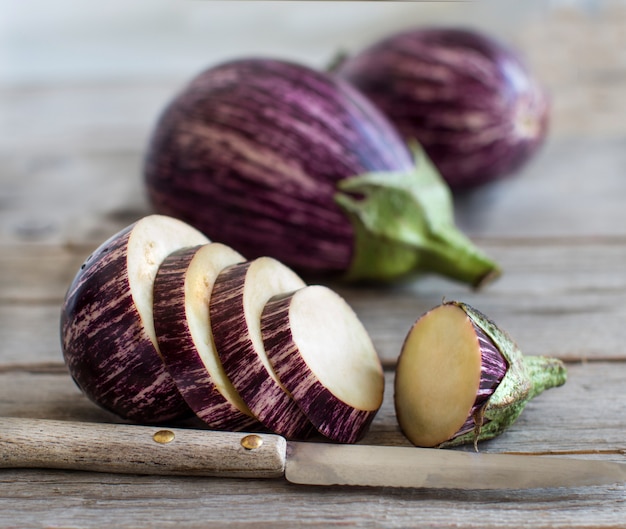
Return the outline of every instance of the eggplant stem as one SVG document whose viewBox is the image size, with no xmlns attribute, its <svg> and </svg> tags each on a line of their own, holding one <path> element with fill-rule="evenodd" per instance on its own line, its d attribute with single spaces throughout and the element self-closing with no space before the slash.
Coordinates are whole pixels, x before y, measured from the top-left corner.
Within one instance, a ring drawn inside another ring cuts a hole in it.
<svg viewBox="0 0 626 529">
<path fill-rule="evenodd" d="M 523 361 L 532 383 L 529 398 L 529 400 L 535 397 L 544 391 L 551 388 L 561 386 L 566 382 L 567 376 L 567 372 L 563 362 L 559 359 L 542 356 L 524 356 Z"/>
<path fill-rule="evenodd" d="M 435 167 L 420 147 L 414 146 L 415 166 L 407 172 L 368 173 L 339 181 L 335 200 L 352 222 L 355 233 L 355 246 L 353 260 L 346 278 L 354 280 L 385 280 L 422 272 L 435 273 L 479 288 L 500 275 L 500 268 L 462 233 L 454 223 L 453 204 L 451 192 Z"/>
</svg>

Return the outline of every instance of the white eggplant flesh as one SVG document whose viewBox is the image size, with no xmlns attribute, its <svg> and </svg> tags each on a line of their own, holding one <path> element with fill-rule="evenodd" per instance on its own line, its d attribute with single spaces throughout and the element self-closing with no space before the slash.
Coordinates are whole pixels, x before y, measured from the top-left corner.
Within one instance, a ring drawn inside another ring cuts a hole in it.
<svg viewBox="0 0 626 529">
<path fill-rule="evenodd" d="M 262 333 L 268 357 L 277 376 L 318 431 L 335 442 L 352 443 L 362 438 L 382 403 L 384 387 L 383 370 L 376 350 L 366 330 L 353 310 L 344 299 L 327 287 L 311 285 L 290 294 L 275 297 L 265 307 L 262 317 Z"/>
</svg>

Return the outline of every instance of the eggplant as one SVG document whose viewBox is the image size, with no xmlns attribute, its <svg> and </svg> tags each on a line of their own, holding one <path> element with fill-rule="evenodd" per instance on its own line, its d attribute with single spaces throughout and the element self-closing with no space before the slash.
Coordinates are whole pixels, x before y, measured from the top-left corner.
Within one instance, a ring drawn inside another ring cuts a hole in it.
<svg viewBox="0 0 626 529">
<path fill-rule="evenodd" d="M 243 257 L 232 249 L 219 243 L 211 243 L 203 245 L 184 248 L 169 255 L 160 266 L 154 284 L 154 322 L 157 340 L 162 358 L 168 371 L 185 401 L 195 414 L 212 429 L 238 431 L 258 428 L 258 423 L 233 386 L 224 371 L 215 348 L 209 312 L 209 301 L 215 280 L 224 268 L 243 261 Z"/>
<path fill-rule="evenodd" d="M 63 354 L 69 373 L 83 393 L 96 404 L 122 418 L 144 424 L 155 424 L 198 417 L 210 429 L 242 431 L 268 430 L 292 439 L 304 439 L 318 433 L 340 442 L 354 442 L 364 434 L 382 402 L 384 379 L 378 356 L 364 327 L 344 300 L 327 287 L 307 285 L 295 272 L 270 256 L 249 261 L 227 245 L 211 241 L 193 227 L 174 218 L 150 214 L 123 229 L 104 242 L 84 261 L 69 287 L 61 311 L 60 331 Z"/>
<path fill-rule="evenodd" d="M 276 375 L 318 431 L 335 442 L 354 443 L 362 438 L 382 404 L 384 388 L 384 374 L 377 352 L 366 330 L 351 307 L 335 292 L 321 285 L 309 285 L 296 291 L 271 298 L 265 306 L 261 318 L 261 331 L 267 356 Z"/>
<path fill-rule="evenodd" d="M 162 359 L 157 340 L 153 315 L 153 291 L 155 278 L 160 265 L 169 254 L 185 247 L 205 244 L 210 241 L 197 230 L 175 219 L 157 215 L 149 215 L 126 227 L 101 244 L 86 260 L 77 272 L 67 291 L 61 310 L 60 331 L 63 356 L 71 376 L 86 396 L 101 407 L 123 418 L 143 423 L 158 423 L 191 417 L 193 413 L 180 394 Z"/>
<path fill-rule="evenodd" d="M 548 389 L 563 385 L 567 378 L 567 369 L 559 359 L 542 356 L 525 356 L 514 341 L 491 320 L 470 305 L 457 301 L 448 301 L 426 312 L 412 326 L 403 344 L 397 365 L 394 383 L 394 404 L 400 428 L 409 440 L 417 446 L 442 448 L 472 443 L 477 447 L 478 442 L 491 439 L 501 434 L 516 421 L 529 401 Z"/>
<path fill-rule="evenodd" d="M 264 346 L 261 328 L 261 316 L 265 305 L 273 297 L 305 287 L 304 281 L 290 269 L 273 258 L 261 257 L 254 260 L 232 265 L 223 269 L 216 278 L 210 297 L 209 310 L 213 336 L 217 352 L 225 373 L 247 406 L 263 426 L 289 439 L 305 439 L 314 432 L 314 427 L 279 379 L 271 365 Z"/>
<path fill-rule="evenodd" d="M 274 59 L 252 58 L 224 62 L 197 75 L 166 107 L 157 122 L 147 149 L 144 170 L 145 188 L 154 211 L 179 218 L 199 229 L 213 240 L 223 243 L 251 259 L 269 255 L 300 273 L 315 276 L 338 276 L 351 280 L 389 281 L 419 272 L 435 272 L 477 287 L 498 276 L 500 268 L 455 227 L 449 189 L 418 148 L 414 155 L 395 129 L 373 104 L 347 82 L 298 64 Z"/>
<path fill-rule="evenodd" d="M 350 82 L 364 93 L 395 125 L 405 139 L 413 139 L 420 143 L 453 191 L 460 193 L 515 174 L 534 157 L 545 141 L 548 133 L 550 102 L 546 89 L 537 79 L 516 50 L 486 34 L 475 30 L 442 27 L 409 29 L 389 36 L 352 55 L 337 61 L 332 68 L 336 75 Z"/>
</svg>

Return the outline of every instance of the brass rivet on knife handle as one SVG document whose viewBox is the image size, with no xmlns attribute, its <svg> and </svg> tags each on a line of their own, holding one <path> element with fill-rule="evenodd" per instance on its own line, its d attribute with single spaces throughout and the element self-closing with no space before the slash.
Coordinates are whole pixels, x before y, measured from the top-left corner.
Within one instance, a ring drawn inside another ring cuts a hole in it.
<svg viewBox="0 0 626 529">
<path fill-rule="evenodd" d="M 252 450 L 257 449 L 261 447 L 263 443 L 263 439 L 258 435 L 254 434 L 249 434 L 251 435 L 247 435 L 241 439 L 241 446 L 247 450 Z"/>
<path fill-rule="evenodd" d="M 174 432 L 167 430 L 158 430 L 153 436 L 154 441 L 160 444 L 166 444 L 171 442 L 174 440 L 175 436 Z"/>
</svg>

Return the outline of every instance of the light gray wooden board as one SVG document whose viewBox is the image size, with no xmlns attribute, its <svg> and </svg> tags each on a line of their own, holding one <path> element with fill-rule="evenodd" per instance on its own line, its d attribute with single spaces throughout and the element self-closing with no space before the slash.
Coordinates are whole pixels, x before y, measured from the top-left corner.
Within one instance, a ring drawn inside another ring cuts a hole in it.
<svg viewBox="0 0 626 529">
<path fill-rule="evenodd" d="M 614 363 L 596 362 L 579 364 L 568 364 L 569 380 L 564 386 L 547 391 L 530 402 L 520 418 L 505 434 L 481 445 L 481 451 L 550 452 L 593 452 L 626 454 L 626 400 L 618 397 L 624 395 L 623 382 L 626 378 L 626 365 L 621 362 Z M 124 422 L 93 404 L 84 397 L 63 369 L 47 369 L 42 367 L 28 371 L 24 369 L 0 372 L 0 416 L 107 422 Z M 397 426 L 393 403 L 393 371 L 387 371 L 384 403 L 363 443 L 393 445 L 409 445 Z M 200 426 L 200 423 L 190 421 L 187 425 Z"/>
<path fill-rule="evenodd" d="M 392 365 L 399 354 L 404 339 L 414 321 L 425 311 L 441 302 L 443 298 L 466 301 L 485 313 L 512 336 L 525 353 L 549 355 L 571 360 L 600 358 L 626 359 L 626 303 L 626 274 L 623 267 L 626 262 L 626 245 L 603 241 L 578 242 L 557 241 L 552 244 L 508 243 L 485 245 L 504 267 L 505 273 L 499 280 L 477 292 L 456 283 L 433 277 L 423 278 L 408 284 L 393 286 L 350 286 L 338 283 L 330 283 L 353 307 L 370 333 L 382 359 L 388 365 Z M 4 247 L 0 260 L 0 363 L 60 362 L 59 319 L 63 297 L 80 265 L 96 246 L 60 247 L 56 245 L 17 244 Z"/>
<path fill-rule="evenodd" d="M 523 528 L 624 528 L 626 488 L 622 486 L 504 492 L 470 492 L 396 489 L 322 488 L 292 485 L 284 481 L 140 477 L 52 471 L 42 472 L 25 470 L 0 472 L 0 524 L 27 529 L 33 527 L 101 527 L 105 525 L 119 527 L 227 527 L 231 528 L 358 527 L 370 528 L 431 527 L 474 527 L 484 529 L 507 527 Z"/>
<path fill-rule="evenodd" d="M 456 219 L 461 229 L 474 238 L 503 238 L 510 241 L 531 237 L 535 239 L 613 237 L 623 241 L 626 236 L 625 212 L 622 199 L 626 191 L 626 181 L 623 177 L 623 168 L 626 163 L 625 139 L 569 138 L 549 141 L 537 158 L 512 178 L 461 197 L 456 197 Z M 4 228 L 0 233 L 0 242 L 13 242 L 31 238 L 52 242 L 92 242 L 105 235 L 109 229 L 121 227 L 119 220 L 143 215 L 149 211 L 142 186 L 142 162 L 151 121 L 147 120 L 145 134 L 136 139 L 129 139 L 126 146 L 87 145 L 73 144 L 64 151 L 51 153 L 45 146 L 27 155 L 0 148 L 0 220 Z"/>
<path fill-rule="evenodd" d="M 23 527 L 60 526 L 99 527 L 105 515 L 108 525 L 123 527 L 145 525 L 147 520 L 161 527 L 171 527 L 182 523 L 187 527 L 204 527 L 214 524 L 227 527 L 296 527 L 300 526 L 323 527 L 352 525 L 360 527 L 457 526 L 489 528 L 494 527 L 622 527 L 626 510 L 624 485 L 528 491 L 450 491 L 307 487 L 292 485 L 282 480 L 247 480 L 202 478 L 169 478 L 39 470 L 9 470 L 0 470 L 0 524 Z M 549 452 L 622 461 L 626 452 L 624 433 L 626 428 L 624 403 L 614 398 L 621 393 L 626 372 L 623 364 L 595 363 L 569 366 L 571 379 L 561 388 L 548 391 L 530 403 L 515 426 L 498 439 L 481 445 L 482 452 Z M 66 374 L 22 372 L 0 373 L 0 415 L 71 420 L 115 422 L 115 418 L 85 401 Z M 391 376 L 388 372 L 385 402 L 364 443 L 403 445 L 408 444 L 398 431 L 391 403 Z"/>
</svg>

